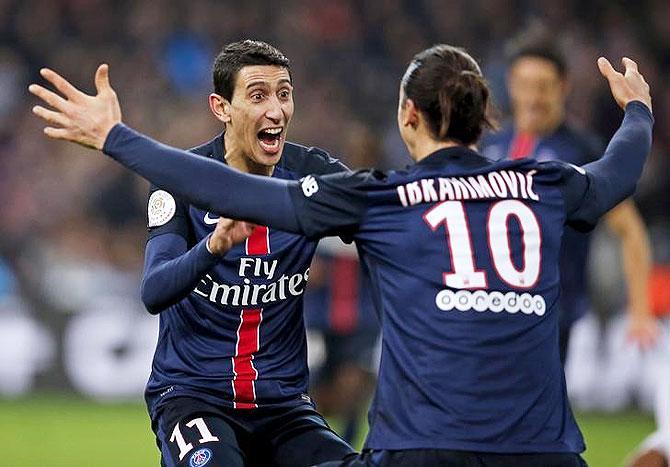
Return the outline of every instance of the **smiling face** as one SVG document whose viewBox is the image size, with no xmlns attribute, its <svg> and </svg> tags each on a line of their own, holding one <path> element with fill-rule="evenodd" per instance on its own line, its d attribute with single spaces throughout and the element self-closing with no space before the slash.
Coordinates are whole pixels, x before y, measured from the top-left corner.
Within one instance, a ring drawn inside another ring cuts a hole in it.
<svg viewBox="0 0 670 467">
<path fill-rule="evenodd" d="M 237 74 L 231 100 L 229 101 L 215 94 L 209 97 L 213 112 L 226 125 L 225 140 L 227 153 L 240 154 L 249 159 L 250 165 L 270 168 L 277 164 L 281 156 L 288 127 L 294 111 L 294 106 L 291 81 L 289 73 L 285 67 L 273 65 L 252 65 L 241 68 Z"/>
</svg>

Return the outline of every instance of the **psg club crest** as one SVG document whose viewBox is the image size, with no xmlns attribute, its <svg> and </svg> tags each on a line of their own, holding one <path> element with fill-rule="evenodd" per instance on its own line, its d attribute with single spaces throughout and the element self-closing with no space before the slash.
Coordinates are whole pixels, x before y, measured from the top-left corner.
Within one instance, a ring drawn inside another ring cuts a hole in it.
<svg viewBox="0 0 670 467">
<path fill-rule="evenodd" d="M 189 467 L 198 467 L 206 465 L 211 459 L 213 455 L 211 450 L 207 448 L 201 448 L 193 453 L 190 458 L 189 463 Z"/>
</svg>

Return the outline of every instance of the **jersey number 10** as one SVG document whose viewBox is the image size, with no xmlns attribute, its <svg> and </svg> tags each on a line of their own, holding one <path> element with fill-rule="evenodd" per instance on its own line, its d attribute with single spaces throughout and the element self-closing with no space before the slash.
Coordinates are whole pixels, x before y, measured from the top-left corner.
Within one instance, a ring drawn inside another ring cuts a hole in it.
<svg viewBox="0 0 670 467">
<path fill-rule="evenodd" d="M 533 287 L 539 278 L 541 261 L 541 234 L 539 222 L 532 210 L 522 202 L 515 200 L 506 200 L 493 203 L 488 212 L 487 227 L 488 244 L 494 268 L 502 281 L 515 288 L 528 289 Z M 450 288 L 463 289 L 482 289 L 488 287 L 486 271 L 476 268 L 471 234 L 463 202 L 457 201 L 445 201 L 428 210 L 423 216 L 426 223 L 435 231 L 444 223 L 452 264 L 452 271 L 443 275 L 445 284 Z M 520 226 L 522 237 L 522 267 L 518 269 L 512 260 L 508 224 L 511 216 L 516 218 Z"/>
</svg>

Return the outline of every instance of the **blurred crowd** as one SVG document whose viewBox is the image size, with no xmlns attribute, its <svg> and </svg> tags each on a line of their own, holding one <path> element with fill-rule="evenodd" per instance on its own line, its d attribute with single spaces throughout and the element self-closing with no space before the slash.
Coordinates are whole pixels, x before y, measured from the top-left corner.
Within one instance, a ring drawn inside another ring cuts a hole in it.
<svg viewBox="0 0 670 467">
<path fill-rule="evenodd" d="M 280 48 L 291 60 L 297 110 L 288 136 L 291 140 L 328 149 L 353 167 L 375 166 L 398 168 L 409 162 L 396 130 L 395 115 L 399 78 L 414 53 L 439 41 L 464 46 L 484 65 L 484 72 L 493 88 L 501 120 L 506 116 L 504 43 L 531 22 L 540 21 L 553 30 L 568 53 L 571 90 L 569 105 L 571 122 L 595 130 L 605 141 L 618 126 L 621 114 L 614 105 L 594 63 L 600 54 L 616 60 L 624 54 L 635 58 L 651 87 L 656 121 L 654 151 L 635 198 L 651 230 L 656 261 L 670 263 L 670 156 L 670 89 L 662 79 L 670 74 L 670 3 L 666 0 L 635 1 L 473 0 L 289 0 L 285 1 L 181 0 L 0 0 L 0 273 L 0 295 L 12 293 L 21 298 L 30 311 L 49 323 L 54 311 L 68 313 L 82 309 L 92 298 L 115 291 L 137 295 L 145 235 L 146 183 L 89 150 L 49 141 L 41 133 L 41 124 L 29 111 L 35 102 L 26 91 L 28 82 L 39 80 L 39 67 L 48 66 L 70 78 L 76 86 L 93 92 L 92 76 L 98 63 L 109 62 L 112 83 L 121 99 L 125 122 L 158 139 L 182 147 L 196 146 L 221 130 L 207 108 L 206 96 L 211 90 L 211 62 L 225 43 L 245 38 L 263 39 Z"/>
</svg>

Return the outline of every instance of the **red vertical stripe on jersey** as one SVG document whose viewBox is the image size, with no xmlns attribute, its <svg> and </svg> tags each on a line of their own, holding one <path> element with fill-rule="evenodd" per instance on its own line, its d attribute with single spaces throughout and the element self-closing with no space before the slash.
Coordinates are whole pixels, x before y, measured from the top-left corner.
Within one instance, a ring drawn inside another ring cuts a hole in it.
<svg viewBox="0 0 670 467">
<path fill-rule="evenodd" d="M 340 334 L 350 334 L 354 329 L 358 320 L 358 262 L 355 258 L 341 257 L 335 257 L 332 266 L 331 296 L 330 323 L 334 331 Z"/>
<path fill-rule="evenodd" d="M 257 408 L 255 386 L 255 382 L 258 378 L 258 372 L 253 363 L 254 355 L 260 349 L 260 327 L 262 320 L 262 307 L 252 309 L 242 309 L 240 316 L 240 323 L 237 334 L 237 340 L 235 356 L 233 360 L 233 368 L 234 376 L 233 383 L 234 405 L 235 409 L 252 409 Z M 267 226 L 256 226 L 250 236 L 246 241 L 246 255 L 266 255 L 270 253 L 269 230 Z"/>
<path fill-rule="evenodd" d="M 509 159 L 514 160 L 522 159 L 527 157 L 532 154 L 536 144 L 536 139 L 533 135 L 526 133 L 519 133 L 515 135 L 510 146 Z"/>
<path fill-rule="evenodd" d="M 233 360 L 233 366 L 234 378 L 233 382 L 234 400 L 234 404 L 235 408 L 243 409 L 256 408 L 255 397 L 256 399 L 254 383 L 258 376 L 258 373 L 253 364 L 254 355 L 259 349 L 259 330 L 262 317 L 262 309 L 244 309 L 241 313 L 241 319 L 237 335 L 236 355 Z"/>
<path fill-rule="evenodd" d="M 270 253 L 269 234 L 269 229 L 265 226 L 256 226 L 251 234 L 246 241 L 246 253 L 249 255 L 265 255 Z"/>
</svg>

